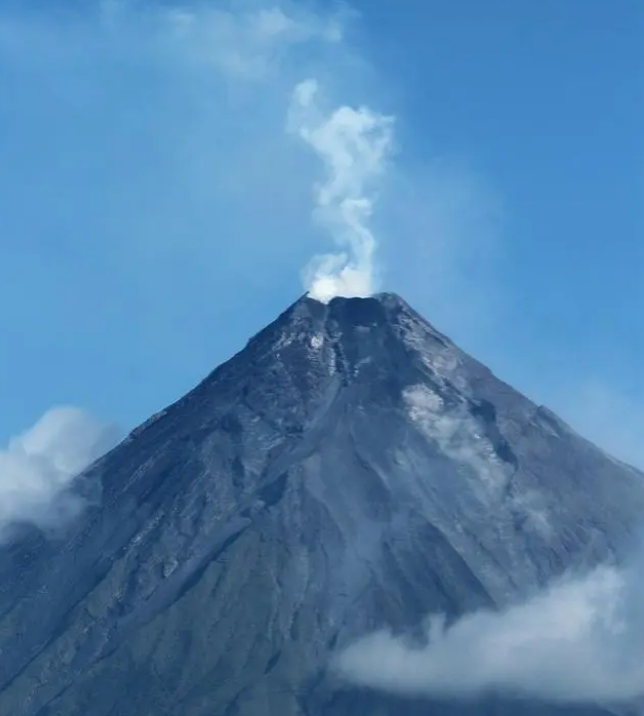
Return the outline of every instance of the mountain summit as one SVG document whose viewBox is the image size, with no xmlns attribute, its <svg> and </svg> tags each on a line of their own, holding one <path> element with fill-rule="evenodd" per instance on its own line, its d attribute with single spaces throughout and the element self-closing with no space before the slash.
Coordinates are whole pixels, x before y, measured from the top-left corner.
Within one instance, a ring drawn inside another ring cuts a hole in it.
<svg viewBox="0 0 644 716">
<path fill-rule="evenodd" d="M 52 540 L 33 530 L 0 550 L 0 716 L 398 716 L 573 713 L 560 708 L 490 699 L 474 704 L 429 703 L 386 696 L 347 685 L 328 667 L 332 656 L 356 638 L 383 626 L 413 635 L 428 614 L 440 611 L 451 618 L 481 607 L 499 608 L 532 592 L 562 571 L 617 556 L 644 510 L 644 476 L 583 440 L 546 408 L 536 406 L 459 349 L 394 294 L 364 299 L 333 299 L 327 306 L 304 296 L 182 399 L 148 420 L 79 478 L 78 490 L 101 484 L 102 499 Z M 603 712 L 587 709 L 574 713 L 588 715 Z"/>
</svg>

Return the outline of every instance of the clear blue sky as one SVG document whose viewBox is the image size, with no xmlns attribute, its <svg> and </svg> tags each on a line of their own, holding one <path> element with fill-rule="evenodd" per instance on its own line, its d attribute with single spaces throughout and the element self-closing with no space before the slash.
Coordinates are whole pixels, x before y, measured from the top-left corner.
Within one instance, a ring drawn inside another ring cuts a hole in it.
<svg viewBox="0 0 644 716">
<path fill-rule="evenodd" d="M 247 1 L 241 3 L 173 2 L 2 2 L 0 17 L 0 444 L 32 424 L 50 406 L 72 403 L 129 428 L 186 391 L 301 293 L 300 271 L 310 257 L 331 247 L 311 218 L 314 185 L 323 170 L 312 154 L 284 130 L 292 87 L 311 76 L 318 80 L 330 105 L 362 105 L 396 117 L 396 154 L 384 180 L 373 220 L 385 289 L 398 291 L 440 328 L 535 400 L 550 405 L 582 431 L 620 455 L 644 465 L 639 426 L 644 425 L 644 218 L 643 214 L 644 6 L 637 0 L 355 0 L 359 16 L 329 17 L 329 4 Z"/>
</svg>

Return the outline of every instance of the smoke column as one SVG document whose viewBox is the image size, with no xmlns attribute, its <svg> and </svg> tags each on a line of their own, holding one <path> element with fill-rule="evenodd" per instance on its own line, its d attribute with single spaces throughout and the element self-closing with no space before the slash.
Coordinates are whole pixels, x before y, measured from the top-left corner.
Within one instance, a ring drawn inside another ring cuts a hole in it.
<svg viewBox="0 0 644 716">
<path fill-rule="evenodd" d="M 294 92 L 288 118 L 287 130 L 300 137 L 316 154 L 325 165 L 326 179 L 315 187 L 315 216 L 330 234 L 338 248 L 338 252 L 314 257 L 303 273 L 305 287 L 311 297 L 325 303 L 337 296 L 362 297 L 371 295 L 375 290 L 377 279 L 374 258 L 376 240 L 369 226 L 374 204 L 373 185 L 385 170 L 393 139 L 393 118 L 376 113 L 366 107 L 354 108 L 341 106 L 327 115 L 321 112 L 316 101 L 320 89 L 316 80 L 307 80 L 297 86 Z"/>
</svg>

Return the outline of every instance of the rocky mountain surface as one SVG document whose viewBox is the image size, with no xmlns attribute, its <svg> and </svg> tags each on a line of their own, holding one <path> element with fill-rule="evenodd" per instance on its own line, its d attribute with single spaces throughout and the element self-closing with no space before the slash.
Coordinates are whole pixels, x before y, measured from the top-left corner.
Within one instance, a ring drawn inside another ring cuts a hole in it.
<svg viewBox="0 0 644 716">
<path fill-rule="evenodd" d="M 533 404 L 460 350 L 395 295 L 382 294 L 370 299 L 335 299 L 327 305 L 303 297 L 183 398 L 146 422 L 78 479 L 76 487 L 91 499 L 83 515 L 54 539 L 27 529 L 0 550 L 0 716 L 555 716 L 590 716 L 608 713 L 597 707 L 576 709 L 492 698 L 476 703 L 429 703 L 352 688 L 327 669 L 330 656 L 357 637 L 383 626 L 413 632 L 430 611 L 454 617 L 482 606 L 502 606 L 530 593 L 564 570 L 618 556 L 638 526 L 644 509 L 644 476 L 583 440 L 546 408 Z"/>
</svg>

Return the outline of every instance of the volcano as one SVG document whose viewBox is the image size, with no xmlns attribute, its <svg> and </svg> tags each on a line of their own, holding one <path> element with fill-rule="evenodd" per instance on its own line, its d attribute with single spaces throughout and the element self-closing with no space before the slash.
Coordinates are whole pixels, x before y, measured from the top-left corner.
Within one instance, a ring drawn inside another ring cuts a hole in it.
<svg viewBox="0 0 644 716">
<path fill-rule="evenodd" d="M 80 475 L 73 488 L 92 496 L 86 511 L 53 537 L 25 527 L 0 552 L 0 716 L 537 716 L 606 714 L 600 707 L 566 708 L 491 695 L 478 702 L 429 701 L 384 694 L 347 684 L 332 668 L 334 655 L 356 639 L 382 627 L 414 636 L 428 614 L 441 612 L 449 619 L 482 607 L 500 608 L 534 591 L 562 572 L 618 558 L 639 525 L 644 505 L 644 476 L 584 440 L 547 408 L 532 403 L 454 345 L 396 295 L 382 294 L 366 299 L 334 299 L 326 305 L 304 296 L 184 397 L 134 430 L 123 442 Z"/>
</svg>

